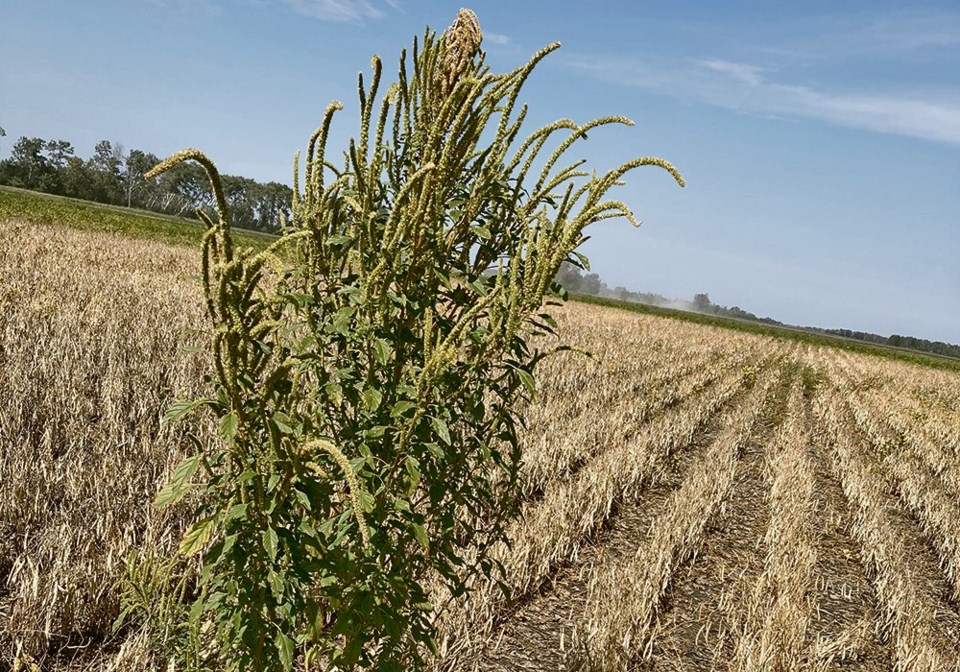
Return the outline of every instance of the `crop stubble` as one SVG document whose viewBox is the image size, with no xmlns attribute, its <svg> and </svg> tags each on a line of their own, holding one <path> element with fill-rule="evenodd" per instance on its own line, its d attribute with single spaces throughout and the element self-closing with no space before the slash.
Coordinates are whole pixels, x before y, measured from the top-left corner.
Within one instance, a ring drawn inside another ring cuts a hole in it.
<svg viewBox="0 0 960 672">
<path fill-rule="evenodd" d="M 956 670 L 960 649 L 960 464 L 960 375 L 912 365 L 656 317 L 572 303 L 558 313 L 563 340 L 595 356 L 566 352 L 549 359 L 540 371 L 540 395 L 528 410 L 520 517 L 511 526 L 511 545 L 497 550 L 513 600 L 506 600 L 495 586 L 478 583 L 468 601 L 448 601 L 438 593 L 445 669 L 542 670 L 593 666 L 597 669 L 758 670 Z M 204 327 L 195 250 L 110 235 L 6 222 L 0 234 L 0 539 L 0 668 L 27 654 L 48 669 L 133 669 L 154 664 L 143 633 L 135 627 L 109 632 L 119 609 L 118 586 L 129 558 L 170 551 L 189 509 L 159 513 L 149 501 L 184 451 L 184 431 L 213 442 L 215 432 L 203 422 L 161 431 L 158 420 L 173 398 L 199 395 L 205 358 L 180 351 L 204 338 L 184 330 Z"/>
</svg>

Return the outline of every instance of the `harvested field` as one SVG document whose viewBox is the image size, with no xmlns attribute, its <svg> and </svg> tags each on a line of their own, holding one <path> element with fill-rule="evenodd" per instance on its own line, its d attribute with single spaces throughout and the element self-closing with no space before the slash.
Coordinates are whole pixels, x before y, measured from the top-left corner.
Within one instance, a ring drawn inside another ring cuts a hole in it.
<svg viewBox="0 0 960 672">
<path fill-rule="evenodd" d="M 467 601 L 436 594 L 444 670 L 883 670 L 944 672 L 960 669 L 960 374 L 825 347 L 572 302 L 557 315 L 563 340 L 593 356 L 568 351 L 548 359 L 539 370 L 540 399 L 527 410 L 521 516 L 511 524 L 511 546 L 497 549 L 511 600 L 495 586 L 478 583 Z M 149 502 L 186 450 L 187 431 L 205 444 L 217 434 L 201 421 L 162 430 L 158 421 L 173 399 L 200 395 L 206 359 L 184 347 L 204 345 L 198 250 L 101 233 L 5 222 L 0 230 L 0 509 L 0 670 L 34 661 L 44 670 L 164 670 L 143 625 L 134 618 L 114 632 L 124 574 L 174 547 L 190 508 L 156 511 Z"/>
</svg>

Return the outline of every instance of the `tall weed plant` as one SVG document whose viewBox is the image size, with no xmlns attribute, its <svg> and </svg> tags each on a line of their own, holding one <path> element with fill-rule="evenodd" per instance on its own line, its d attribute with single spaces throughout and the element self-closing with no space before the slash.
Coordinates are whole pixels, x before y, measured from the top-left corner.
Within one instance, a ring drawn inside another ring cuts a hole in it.
<svg viewBox="0 0 960 672">
<path fill-rule="evenodd" d="M 207 168 L 216 196 L 217 213 L 206 215 L 202 266 L 215 369 L 211 397 L 177 404 L 166 414 L 169 422 L 203 406 L 218 417 L 222 443 L 201 447 L 179 466 L 156 500 L 159 506 L 179 501 L 199 481 L 197 520 L 181 540 L 180 553 L 198 558 L 198 574 L 181 665 L 196 669 L 288 670 L 292 668 L 401 670 L 420 666 L 435 651 L 436 595 L 461 596 L 477 572 L 495 581 L 499 572 L 488 551 L 504 538 L 505 522 L 516 507 L 521 402 L 534 393 L 534 368 L 545 352 L 533 346 L 535 333 L 553 332 L 554 322 L 544 308 L 560 289 L 552 283 L 561 262 L 586 263 L 576 252 L 589 225 L 614 216 L 636 221 L 625 204 L 606 196 L 626 172 L 643 165 L 659 165 L 684 185 L 675 167 L 658 158 L 638 158 L 604 174 L 584 170 L 584 161 L 561 162 L 572 145 L 597 126 L 632 123 L 618 116 L 579 125 L 565 118 L 518 139 L 528 108 L 516 104 L 522 87 L 539 62 L 560 45 L 549 45 L 512 73 L 494 73 L 484 64 L 479 23 L 471 10 L 461 10 L 453 26 L 440 36 L 429 31 L 399 58 L 398 80 L 381 93 L 382 62 L 374 56 L 369 81 L 359 78 L 360 130 L 336 164 L 327 154 L 328 130 L 340 103 L 331 103 L 308 145 L 302 179 L 295 161 L 293 214 L 280 239 L 263 253 L 235 246 L 220 178 L 213 163 L 196 149 L 180 152 L 155 167 L 153 175 L 191 159 Z"/>
</svg>

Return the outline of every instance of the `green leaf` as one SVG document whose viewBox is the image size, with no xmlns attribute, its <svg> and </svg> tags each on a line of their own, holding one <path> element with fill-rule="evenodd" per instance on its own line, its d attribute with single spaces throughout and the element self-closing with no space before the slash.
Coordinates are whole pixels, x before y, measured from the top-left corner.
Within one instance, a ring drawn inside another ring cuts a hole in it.
<svg viewBox="0 0 960 672">
<path fill-rule="evenodd" d="M 220 434 L 227 443 L 232 443 L 237 431 L 239 421 L 238 416 L 235 411 L 232 411 L 220 420 Z"/>
<path fill-rule="evenodd" d="M 405 465 L 407 472 L 411 479 L 410 492 L 414 491 L 419 483 L 421 474 L 418 461 L 412 456 L 407 456 Z"/>
<path fill-rule="evenodd" d="M 554 318 L 550 314 L 546 313 L 542 313 L 537 316 L 545 323 L 554 329 L 558 329 L 558 324 Z"/>
<path fill-rule="evenodd" d="M 574 250 L 572 253 L 578 260 L 582 266 L 584 270 L 591 271 L 590 266 L 588 258 L 583 254 Z"/>
<path fill-rule="evenodd" d="M 401 416 L 411 409 L 416 408 L 417 405 L 413 402 L 404 400 L 405 401 L 400 401 L 395 404 L 394 405 L 391 412 L 391 416 L 395 418 Z"/>
<path fill-rule="evenodd" d="M 470 227 L 479 238 L 485 240 L 489 240 L 493 237 L 490 231 L 486 226 L 480 225 L 477 225 Z"/>
<path fill-rule="evenodd" d="M 379 364 L 384 365 L 388 363 L 392 349 L 389 343 L 382 339 L 377 339 L 374 343 L 374 351 L 375 357 Z"/>
<path fill-rule="evenodd" d="M 536 384 L 532 375 L 527 371 L 518 367 L 514 367 L 514 370 L 518 375 L 522 384 L 530 395 L 535 395 L 536 391 Z"/>
<path fill-rule="evenodd" d="M 429 550 L 429 540 L 425 529 L 422 525 L 415 523 L 412 524 L 415 536 L 417 540 L 425 550 Z"/>
<path fill-rule="evenodd" d="M 285 434 L 293 434 L 295 431 L 293 426 L 296 424 L 293 420 L 286 415 L 280 412 L 273 413 L 272 419 L 280 431 Z"/>
<path fill-rule="evenodd" d="M 202 456 L 195 455 L 185 459 L 176 467 L 170 481 L 162 488 L 156 496 L 153 503 L 155 507 L 164 507 L 175 503 L 181 500 L 194 485 L 188 482 L 200 465 Z"/>
<path fill-rule="evenodd" d="M 267 492 L 272 492 L 276 487 L 279 482 L 281 477 L 279 473 L 274 473 L 269 477 L 267 487 Z"/>
<path fill-rule="evenodd" d="M 198 400 L 178 401 L 173 403 L 161 420 L 160 425 L 162 429 L 171 423 L 178 421 L 198 408 L 210 402 L 207 398 Z"/>
<path fill-rule="evenodd" d="M 294 490 L 294 494 L 296 498 L 308 512 L 312 510 L 312 506 L 308 497 L 307 494 L 300 490 L 295 488 Z"/>
<path fill-rule="evenodd" d="M 262 533 L 263 546 L 272 562 L 276 561 L 277 551 L 278 537 L 276 532 L 273 528 L 269 528 Z"/>
<path fill-rule="evenodd" d="M 203 548 L 212 536 L 215 528 L 214 522 L 214 517 L 210 516 L 196 523 L 187 531 L 182 540 L 179 547 L 179 552 L 183 555 L 188 557 L 194 555 Z"/>
<path fill-rule="evenodd" d="M 284 670 L 291 670 L 293 663 L 295 645 L 293 639 L 279 631 L 274 641 L 278 650 L 280 660 Z"/>
<path fill-rule="evenodd" d="M 188 617 L 190 623 L 194 624 L 198 623 L 206 608 L 206 604 L 205 600 L 201 598 L 196 600 L 190 609 Z"/>
<path fill-rule="evenodd" d="M 322 608 L 314 601 L 312 600 L 306 603 L 306 617 L 307 631 L 310 638 L 316 641 L 320 637 L 324 627 L 324 622 Z"/>
<path fill-rule="evenodd" d="M 111 633 L 116 633 L 118 629 L 122 626 L 128 615 L 134 611 L 138 606 L 134 604 L 128 604 L 120 613 L 111 626 Z"/>
<path fill-rule="evenodd" d="M 451 445 L 451 438 L 449 433 L 449 429 L 445 421 L 439 418 L 431 417 L 430 420 L 434 430 L 446 445 Z"/>
<path fill-rule="evenodd" d="M 327 383 L 324 387 L 329 401 L 334 405 L 340 405 L 343 399 L 342 387 L 337 383 Z"/>
<path fill-rule="evenodd" d="M 270 586 L 271 592 L 278 601 L 282 598 L 284 591 L 284 585 L 282 577 L 272 569 L 268 569 L 267 581 Z"/>
<path fill-rule="evenodd" d="M 375 412 L 380 405 L 382 400 L 382 394 L 376 388 L 368 388 L 363 391 L 364 406 L 371 412 Z"/>
<path fill-rule="evenodd" d="M 332 323 L 329 328 L 331 332 L 340 334 L 344 336 L 350 336 L 351 330 L 351 323 L 356 310 L 350 307 L 346 307 L 339 310 L 333 317 Z"/>
<path fill-rule="evenodd" d="M 224 518 L 225 522 L 231 520 L 244 517 L 246 513 L 247 503 L 238 503 L 233 505 L 227 510 Z"/>
</svg>

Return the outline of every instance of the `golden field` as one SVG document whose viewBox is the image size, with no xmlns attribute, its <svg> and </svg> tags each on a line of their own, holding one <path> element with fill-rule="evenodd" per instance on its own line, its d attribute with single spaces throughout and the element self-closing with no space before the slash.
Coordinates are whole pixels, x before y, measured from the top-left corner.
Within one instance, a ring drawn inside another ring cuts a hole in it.
<svg viewBox="0 0 960 672">
<path fill-rule="evenodd" d="M 468 601 L 437 600 L 443 657 L 436 665 L 445 670 L 960 670 L 960 374 L 826 347 L 572 302 L 558 312 L 562 339 L 579 350 L 548 358 L 539 371 L 539 399 L 527 410 L 521 516 L 511 524 L 511 545 L 497 550 L 513 600 L 507 601 L 496 586 L 478 584 Z M 172 552 L 190 509 L 156 511 L 150 501 L 187 449 L 187 431 L 203 443 L 218 440 L 202 419 L 161 430 L 159 420 L 173 399 L 200 396 L 207 359 L 193 349 L 206 345 L 197 249 L 110 234 L 7 221 L 0 232 L 0 667 L 51 670 L 163 670 L 146 629 L 130 618 L 114 632 L 126 576 L 145 559 Z"/>
</svg>

